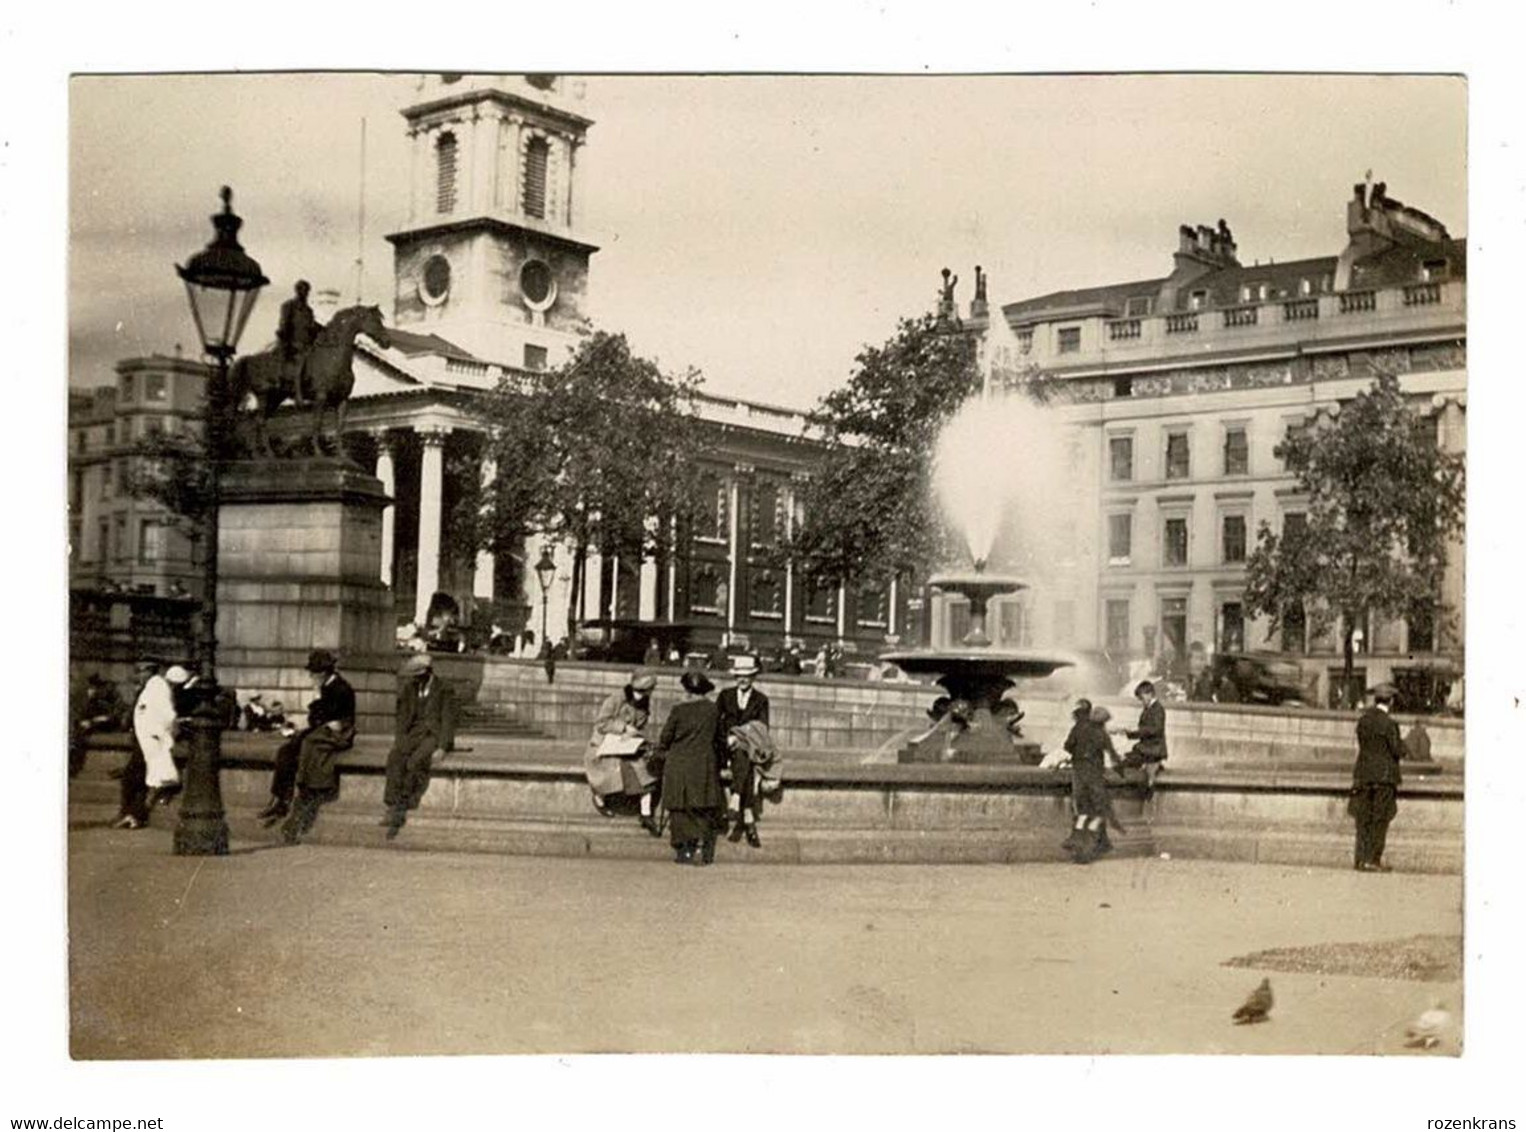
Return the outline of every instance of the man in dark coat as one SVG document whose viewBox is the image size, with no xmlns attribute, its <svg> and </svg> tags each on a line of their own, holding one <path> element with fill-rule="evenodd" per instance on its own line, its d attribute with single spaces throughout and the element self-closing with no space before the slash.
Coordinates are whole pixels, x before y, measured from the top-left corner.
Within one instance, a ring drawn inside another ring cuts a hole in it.
<svg viewBox="0 0 1526 1132">
<path fill-rule="evenodd" d="M 355 732 L 356 699 L 351 685 L 337 672 L 337 658 L 328 649 L 318 648 L 311 651 L 305 668 L 314 678 L 319 695 L 309 704 L 306 728 L 293 734 L 278 750 L 271 788 L 271 801 L 258 817 L 268 827 L 285 817 L 281 832 L 288 843 L 296 843 L 314 825 L 320 806 L 338 796 L 337 756 L 352 746 Z"/>
<path fill-rule="evenodd" d="M 726 749 L 717 706 L 707 698 L 714 685 L 701 671 L 684 671 L 679 681 L 686 697 L 672 709 L 659 735 L 656 756 L 662 763 L 662 795 L 669 814 L 669 833 L 677 864 L 709 865 L 713 859 L 716 833 L 715 817 L 725 799 L 719 779 L 719 766 Z"/>
<path fill-rule="evenodd" d="M 1355 867 L 1358 871 L 1387 872 L 1391 868 L 1382 862 L 1388 827 L 1397 811 L 1396 794 L 1401 779 L 1400 762 L 1405 752 L 1399 727 L 1389 714 L 1395 694 L 1393 685 L 1381 684 L 1372 690 L 1373 704 L 1361 713 L 1357 725 L 1358 754 L 1354 769 L 1352 794 L 1348 810 L 1356 822 Z"/>
<path fill-rule="evenodd" d="M 430 783 L 430 769 L 434 761 L 453 748 L 456 719 L 456 702 L 452 688 L 434 674 L 432 657 L 424 653 L 411 655 L 401 667 L 395 718 L 395 739 L 387 759 L 384 801 L 386 812 L 381 824 L 387 828 L 387 839 L 395 838 L 406 821 L 408 810 L 417 809 Z"/>
<path fill-rule="evenodd" d="M 736 843 L 744 837 L 752 848 L 762 847 L 757 828 L 756 780 L 749 751 L 730 735 L 731 729 L 752 722 L 769 725 L 769 700 L 753 685 L 760 668 L 754 656 L 738 656 L 733 663 L 732 674 L 735 684 L 719 693 L 716 703 L 728 749 L 727 762 L 730 778 L 727 794 L 727 819 L 732 825 L 729 839 Z"/>
<path fill-rule="evenodd" d="M 1140 681 L 1133 693 L 1142 706 L 1137 728 L 1124 731 L 1127 737 L 1136 741 L 1126 757 L 1125 764 L 1143 768 L 1145 775 L 1145 788 L 1147 796 L 1153 789 L 1153 784 L 1168 754 L 1166 740 L 1166 715 L 1164 706 L 1157 697 L 1154 685 L 1149 681 Z"/>
</svg>

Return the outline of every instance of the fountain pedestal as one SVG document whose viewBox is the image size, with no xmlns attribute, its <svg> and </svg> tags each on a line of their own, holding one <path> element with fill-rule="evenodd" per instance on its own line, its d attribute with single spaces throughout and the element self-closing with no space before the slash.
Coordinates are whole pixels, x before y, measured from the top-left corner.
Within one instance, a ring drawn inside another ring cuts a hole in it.
<svg viewBox="0 0 1526 1132">
<path fill-rule="evenodd" d="M 973 574 L 939 575 L 929 581 L 934 587 L 966 596 L 970 600 L 971 627 L 957 649 L 922 649 L 886 654 L 881 657 L 913 675 L 935 675 L 949 702 L 946 710 L 928 731 L 911 739 L 898 754 L 899 763 L 938 762 L 1035 765 L 1042 760 L 1041 746 L 1015 733 L 1021 709 L 1005 694 L 1015 686 L 1014 678 L 1046 676 L 1069 661 L 1024 650 L 993 649 L 986 631 L 987 605 L 991 597 L 1025 588 L 1020 579 L 987 574 L 979 561 Z"/>
</svg>

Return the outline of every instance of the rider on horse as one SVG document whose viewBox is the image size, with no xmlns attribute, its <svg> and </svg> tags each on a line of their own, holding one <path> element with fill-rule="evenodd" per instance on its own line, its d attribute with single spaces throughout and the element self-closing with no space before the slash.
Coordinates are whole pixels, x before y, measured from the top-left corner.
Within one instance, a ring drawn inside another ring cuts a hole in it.
<svg viewBox="0 0 1526 1132">
<path fill-rule="evenodd" d="M 276 333 L 279 353 L 282 361 L 282 377 L 292 394 L 293 401 L 299 406 L 309 399 L 308 391 L 302 388 L 302 364 L 321 327 L 307 299 L 310 287 L 306 279 L 296 282 L 294 296 L 282 304 Z"/>
</svg>

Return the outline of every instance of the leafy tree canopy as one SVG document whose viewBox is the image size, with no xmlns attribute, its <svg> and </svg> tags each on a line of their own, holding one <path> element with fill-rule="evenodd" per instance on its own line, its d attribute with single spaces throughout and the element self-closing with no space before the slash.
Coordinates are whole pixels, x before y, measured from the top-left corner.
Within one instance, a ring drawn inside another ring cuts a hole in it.
<svg viewBox="0 0 1526 1132">
<path fill-rule="evenodd" d="M 934 446 L 942 425 L 981 385 L 974 340 L 930 313 L 914 319 L 902 319 L 894 336 L 882 346 L 864 348 L 847 383 L 824 397 L 814 419 L 824 432 L 829 452 L 803 493 L 804 522 L 789 548 L 807 571 L 829 578 L 876 577 L 923 570 L 947 555 L 948 535 L 933 503 L 930 476 Z"/>
<path fill-rule="evenodd" d="M 1407 407 L 1396 376 L 1381 373 L 1368 390 L 1341 405 L 1338 412 L 1291 433 L 1275 450 L 1308 498 L 1305 523 L 1280 535 L 1262 522 L 1257 545 L 1247 564 L 1246 604 L 1250 611 L 1267 617 L 1274 634 L 1290 611 L 1303 610 L 1310 632 L 1320 635 L 1340 622 L 1348 687 L 1353 661 L 1353 634 L 1366 611 L 1385 618 L 1403 617 L 1438 601 L 1449 543 L 1461 534 L 1464 511 L 1464 462 L 1461 456 L 1438 449 L 1433 423 Z"/>
<path fill-rule="evenodd" d="M 473 408 L 487 432 L 483 454 L 497 465 L 492 485 L 467 492 L 451 521 L 451 540 L 462 548 L 507 550 L 528 534 L 568 540 L 580 558 L 590 550 L 635 557 L 658 550 L 662 535 L 652 517 L 682 515 L 693 495 L 694 472 L 701 445 L 694 400 L 702 379 L 693 371 L 676 376 L 664 374 L 654 362 L 633 354 L 624 335 L 600 331 L 587 338 L 565 365 L 544 371 L 511 373 Z"/>
</svg>

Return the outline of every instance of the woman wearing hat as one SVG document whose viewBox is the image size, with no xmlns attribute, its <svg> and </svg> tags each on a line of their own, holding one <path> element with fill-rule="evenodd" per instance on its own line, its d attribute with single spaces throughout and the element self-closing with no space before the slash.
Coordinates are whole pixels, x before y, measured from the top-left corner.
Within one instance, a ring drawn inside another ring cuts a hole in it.
<svg viewBox="0 0 1526 1132">
<path fill-rule="evenodd" d="M 161 676 L 156 669 L 147 677 L 134 705 L 134 733 L 146 764 L 145 781 L 150 792 L 147 805 L 151 807 L 172 796 L 179 784 L 179 775 L 172 757 L 176 714 L 173 689 L 184 683 L 189 674 L 180 665 L 173 665 Z"/>
<path fill-rule="evenodd" d="M 639 798 L 641 825 L 655 837 L 662 834 L 653 816 L 654 794 L 659 780 L 649 763 L 645 748 L 631 756 L 601 756 L 606 737 L 615 736 L 628 739 L 644 738 L 650 718 L 650 700 L 657 676 L 645 670 L 637 670 L 621 690 L 610 695 L 601 704 L 585 754 L 585 771 L 592 793 L 594 806 L 602 816 L 613 816 L 605 799 L 619 795 L 633 795 Z"/>
<path fill-rule="evenodd" d="M 718 706 L 707 698 L 715 686 L 702 672 L 689 670 L 679 678 L 685 698 L 673 708 L 663 726 L 658 743 L 658 755 L 664 760 L 662 783 L 664 803 L 669 815 L 670 838 L 677 864 L 709 865 L 714 855 L 717 815 L 724 804 L 718 769 L 726 754 L 725 737 Z"/>
</svg>

